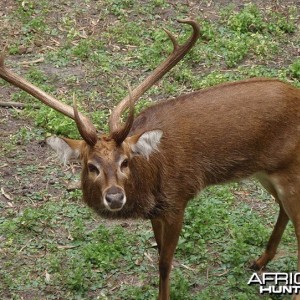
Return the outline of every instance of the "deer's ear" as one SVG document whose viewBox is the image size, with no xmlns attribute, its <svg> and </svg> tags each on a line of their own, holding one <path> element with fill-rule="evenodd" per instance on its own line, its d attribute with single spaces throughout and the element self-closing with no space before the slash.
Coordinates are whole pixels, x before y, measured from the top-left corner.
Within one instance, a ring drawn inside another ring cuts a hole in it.
<svg viewBox="0 0 300 300">
<path fill-rule="evenodd" d="M 158 151 L 158 147 L 162 136 L 163 134 L 162 130 L 150 130 L 152 131 L 147 131 L 141 134 L 136 135 L 129 137 L 125 140 L 128 144 L 131 150 L 133 155 L 141 155 L 147 158 L 148 159 L 150 154 L 155 151 Z"/>
<path fill-rule="evenodd" d="M 75 140 L 53 136 L 50 137 L 46 139 L 46 143 L 54 150 L 55 150 L 60 160 L 65 164 L 66 164 L 71 160 L 77 160 L 80 158 L 80 154 L 81 148 L 83 141 L 79 140 Z"/>
</svg>

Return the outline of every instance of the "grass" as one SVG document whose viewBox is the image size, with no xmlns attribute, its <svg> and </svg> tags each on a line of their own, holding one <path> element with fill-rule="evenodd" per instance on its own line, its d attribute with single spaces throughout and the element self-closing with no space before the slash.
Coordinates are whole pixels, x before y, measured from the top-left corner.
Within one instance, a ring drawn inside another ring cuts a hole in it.
<svg viewBox="0 0 300 300">
<path fill-rule="evenodd" d="M 126 95 L 125 81 L 136 85 L 171 52 L 172 46 L 161 27 L 164 26 L 178 35 L 182 43 L 190 33 L 190 26 L 182 26 L 172 20 L 193 14 L 201 26 L 202 38 L 184 60 L 142 98 L 136 110 L 140 110 L 151 102 L 224 82 L 259 76 L 278 78 L 300 87 L 299 36 L 299 10 L 296 5 L 276 5 L 270 1 L 258 7 L 255 2 L 237 7 L 233 5 L 221 6 L 205 0 L 202 6 L 184 1 L 147 0 L 141 5 L 135 0 L 80 1 L 75 5 L 70 1 L 28 1 L 10 1 L 8 12 L 1 20 L 8 53 L 7 64 L 56 97 L 70 105 L 75 93 L 81 111 L 87 112 L 99 129 L 106 131 L 109 110 Z M 7 299 L 156 299 L 158 286 L 157 277 L 157 257 L 150 225 L 144 222 L 120 222 L 111 224 L 99 219 L 81 203 L 79 191 L 65 192 L 65 181 L 75 180 L 71 169 L 58 167 L 42 154 L 30 161 L 24 152 L 37 140 L 41 141 L 47 134 L 59 134 L 74 138 L 79 137 L 76 128 L 71 121 L 43 105 L 37 110 L 29 107 L 37 101 L 25 93 L 13 90 L 12 99 L 30 104 L 23 112 L 12 112 L 17 122 L 31 119 L 36 127 L 23 126 L 5 139 L 1 149 L 10 163 L 6 168 L 15 176 L 8 181 L 4 174 L 0 176 L 0 185 L 13 196 L 11 201 L 0 201 L 0 294 Z M 172 278 L 172 299 L 286 299 L 282 297 L 259 296 L 257 287 L 246 285 L 252 273 L 248 268 L 248 263 L 260 255 L 269 236 L 277 213 L 277 206 L 257 185 L 246 182 L 207 189 L 196 199 L 190 202 L 186 212 L 185 224 L 178 246 Z M 289 226 L 284 236 L 278 257 L 268 266 L 270 271 L 292 272 L 296 269 L 296 244 L 292 227 Z M 9 91 L 10 86 L 0 80 L 0 86 Z M 41 57 L 45 60 L 39 64 L 29 63 Z M 37 187 L 32 183 L 39 180 Z M 20 67 L 20 62 L 28 62 Z"/>
</svg>

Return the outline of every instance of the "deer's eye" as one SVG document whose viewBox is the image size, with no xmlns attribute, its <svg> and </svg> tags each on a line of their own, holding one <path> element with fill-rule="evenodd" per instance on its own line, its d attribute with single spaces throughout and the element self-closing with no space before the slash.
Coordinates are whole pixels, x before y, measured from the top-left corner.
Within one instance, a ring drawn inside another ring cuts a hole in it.
<svg viewBox="0 0 300 300">
<path fill-rule="evenodd" d="M 98 175 L 99 175 L 100 171 L 99 171 L 98 167 L 91 163 L 88 163 L 87 167 L 88 167 L 89 172 L 94 173 Z"/>
<path fill-rule="evenodd" d="M 128 166 L 128 159 L 124 159 L 121 164 L 121 169 L 127 168 Z"/>
</svg>

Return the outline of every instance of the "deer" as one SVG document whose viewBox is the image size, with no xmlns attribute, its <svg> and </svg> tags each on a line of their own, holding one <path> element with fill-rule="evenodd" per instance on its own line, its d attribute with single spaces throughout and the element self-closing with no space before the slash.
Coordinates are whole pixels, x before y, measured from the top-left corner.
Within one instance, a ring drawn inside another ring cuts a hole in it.
<svg viewBox="0 0 300 300">
<path fill-rule="evenodd" d="M 191 26 L 193 31 L 185 43 L 180 45 L 174 35 L 165 29 L 173 45 L 173 51 L 151 74 L 134 89 L 128 88 L 128 94 L 112 111 L 108 121 L 110 133 L 99 133 L 88 117 L 78 111 L 75 98 L 71 107 L 47 94 L 4 66 L 4 55 L 0 60 L 0 77 L 30 94 L 42 102 L 74 120 L 82 139 L 78 140 L 54 136 L 47 138 L 47 142 L 57 153 L 63 162 L 67 163 L 71 158 L 81 161 L 81 185 L 84 202 L 102 217 L 116 219 L 137 218 L 150 220 L 153 230 L 159 256 L 158 266 L 159 274 L 158 300 L 170 300 L 170 275 L 174 256 L 184 219 L 184 212 L 188 202 L 207 186 L 240 180 L 244 178 L 255 177 L 274 198 L 280 207 L 277 220 L 264 252 L 252 263 L 252 269 L 261 270 L 273 259 L 285 228 L 290 219 L 293 223 L 298 245 L 298 272 L 300 269 L 300 89 L 276 79 L 262 78 L 254 78 L 221 84 L 216 86 L 187 93 L 174 98 L 157 102 L 135 116 L 134 109 L 135 104 L 141 96 L 180 61 L 195 44 L 200 36 L 200 28 L 197 22 L 191 19 L 180 20 L 180 22 Z M 121 117 L 125 111 L 129 111 L 127 116 L 123 122 Z"/>
</svg>

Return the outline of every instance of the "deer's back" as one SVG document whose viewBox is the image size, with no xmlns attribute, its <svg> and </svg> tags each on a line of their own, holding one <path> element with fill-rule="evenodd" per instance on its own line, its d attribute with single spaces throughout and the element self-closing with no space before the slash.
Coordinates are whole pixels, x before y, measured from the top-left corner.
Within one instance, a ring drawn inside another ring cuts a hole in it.
<svg viewBox="0 0 300 300">
<path fill-rule="evenodd" d="M 253 79 L 244 81 L 224 84 L 216 87 L 198 91 L 159 103 L 147 109 L 138 116 L 133 127 L 133 132 L 154 129 L 160 129 L 164 132 L 160 147 L 160 155 L 166 159 L 170 166 L 167 170 L 176 168 L 176 172 L 184 172 L 198 181 L 200 176 L 206 183 L 215 183 L 251 175 L 256 172 L 272 170 L 283 166 L 288 163 L 291 158 L 290 154 L 299 146 L 300 136 L 300 90 L 277 80 L 265 79 Z"/>
</svg>

